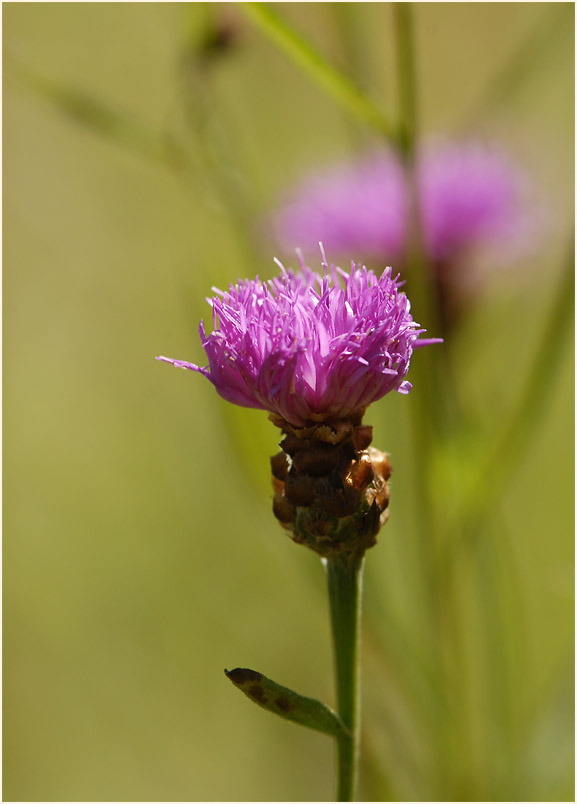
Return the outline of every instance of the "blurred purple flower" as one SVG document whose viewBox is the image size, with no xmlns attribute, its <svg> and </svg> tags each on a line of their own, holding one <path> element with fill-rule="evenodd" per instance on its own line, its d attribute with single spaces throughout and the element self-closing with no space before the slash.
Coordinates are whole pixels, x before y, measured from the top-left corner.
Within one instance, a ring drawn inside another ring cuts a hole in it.
<svg viewBox="0 0 577 804">
<path fill-rule="evenodd" d="M 510 160 L 495 150 L 478 144 L 438 144 L 424 150 L 417 166 L 418 199 L 426 254 L 439 269 L 480 245 L 517 249 L 526 245 L 535 231 L 535 210 L 528 210 L 524 197 L 526 182 Z M 383 263 L 404 261 L 407 247 L 407 189 L 402 165 L 394 153 L 386 151 L 373 154 L 353 164 L 345 164 L 310 178 L 302 184 L 273 218 L 272 226 L 278 240 L 285 246 L 299 246 L 308 252 L 321 240 L 332 253 L 353 255 L 357 258 L 378 259 Z"/>
<path fill-rule="evenodd" d="M 409 300 L 399 289 L 400 283 L 389 267 L 378 277 L 365 267 L 352 266 L 350 274 L 323 261 L 324 275 L 317 274 L 305 266 L 301 258 L 301 272 L 288 271 L 279 263 L 281 275 L 267 282 L 257 279 L 240 281 L 226 292 L 213 289 L 217 295 L 207 300 L 213 309 L 213 330 L 207 337 L 202 321 L 200 325 L 200 337 L 209 362 L 208 368 L 164 357 L 156 358 L 200 373 L 210 380 L 223 398 L 238 405 L 267 410 L 299 428 L 315 422 L 351 419 L 361 416 L 367 406 L 393 390 L 408 394 L 412 386 L 405 379 L 414 348 L 438 341 L 417 339 L 423 331 L 411 318 Z"/>
</svg>

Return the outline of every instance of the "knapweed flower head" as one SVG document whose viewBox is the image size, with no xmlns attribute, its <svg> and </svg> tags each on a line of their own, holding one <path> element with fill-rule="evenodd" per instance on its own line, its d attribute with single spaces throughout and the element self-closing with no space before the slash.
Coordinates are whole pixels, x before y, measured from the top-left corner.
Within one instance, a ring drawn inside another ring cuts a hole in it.
<svg viewBox="0 0 577 804">
<path fill-rule="evenodd" d="M 400 280 L 388 267 L 380 275 L 352 263 L 350 273 L 328 264 L 323 256 L 323 274 L 312 272 L 299 254 L 300 270 L 292 272 L 279 263 L 280 275 L 268 281 L 243 280 L 207 300 L 212 309 L 213 329 L 208 335 L 201 321 L 200 338 L 208 359 L 208 367 L 164 357 L 156 358 L 205 375 L 224 399 L 239 405 L 267 410 L 284 435 L 281 451 L 271 459 L 274 492 L 273 513 L 295 542 L 304 544 L 320 555 L 346 561 L 359 556 L 376 543 L 376 535 L 388 516 L 390 466 L 387 455 L 372 447 L 372 428 L 361 423 L 365 408 L 389 392 L 409 393 L 411 386 L 406 377 L 414 347 L 436 342 L 419 338 L 424 331 L 412 318 L 408 299 L 400 289 Z"/>
<path fill-rule="evenodd" d="M 393 277 L 392 268 L 385 269 L 380 277 L 365 267 L 352 266 L 349 273 L 323 262 L 324 274 L 314 273 L 301 259 L 300 271 L 288 271 L 279 263 L 281 275 L 269 281 L 243 280 L 207 300 L 212 308 L 213 330 L 207 334 L 201 321 L 200 338 L 208 359 L 208 367 L 161 356 L 157 359 L 200 373 L 212 382 L 220 396 L 236 405 L 264 409 L 292 426 L 305 427 L 315 423 L 360 420 L 366 407 L 391 391 L 409 393 L 411 386 L 406 377 L 414 347 L 433 342 L 418 339 L 424 330 L 412 319 L 409 300 L 400 290 L 399 276 Z"/>
<path fill-rule="evenodd" d="M 433 264 L 440 267 L 483 246 L 514 253 L 526 249 L 538 230 L 536 226 L 541 214 L 536 205 L 527 203 L 527 182 L 513 162 L 496 149 L 474 143 L 460 144 L 444 143 L 424 148 L 417 162 L 417 188 L 425 251 Z M 350 164 L 344 164 L 309 178 L 289 196 L 271 222 L 277 239 L 284 245 L 296 243 L 308 252 L 320 238 L 331 253 L 346 254 L 387 262 L 402 263 L 407 252 L 407 217 L 408 195 L 405 175 L 399 157 L 391 151 L 379 151 Z"/>
</svg>

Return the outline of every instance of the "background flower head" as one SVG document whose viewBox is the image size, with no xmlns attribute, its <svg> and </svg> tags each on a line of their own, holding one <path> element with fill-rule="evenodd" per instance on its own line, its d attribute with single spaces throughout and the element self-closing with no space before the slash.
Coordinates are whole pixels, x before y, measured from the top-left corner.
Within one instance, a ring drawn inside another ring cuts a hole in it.
<svg viewBox="0 0 577 804">
<path fill-rule="evenodd" d="M 417 164 L 418 203 L 421 216 L 425 251 L 430 260 L 439 267 L 471 253 L 479 247 L 504 249 L 508 252 L 522 250 L 533 242 L 538 209 L 527 201 L 528 183 L 518 167 L 498 149 L 475 143 L 439 143 L 423 149 Z M 306 179 L 287 199 L 273 218 L 272 225 L 277 239 L 285 245 L 297 244 L 308 252 L 320 238 L 327 248 L 338 254 L 345 253 L 397 264 L 404 259 L 407 248 L 407 191 L 405 175 L 398 156 L 389 151 L 380 151 Z"/>
<path fill-rule="evenodd" d="M 281 275 L 269 281 L 243 280 L 208 300 L 213 310 L 213 331 L 207 335 L 202 321 L 199 334 L 209 362 L 207 367 L 163 357 L 157 359 L 199 372 L 209 379 L 223 398 L 241 406 L 265 409 L 296 426 L 327 420 L 341 420 L 361 415 L 367 406 L 393 390 L 408 394 L 412 386 L 405 380 L 413 349 L 434 341 L 416 340 L 423 331 L 411 317 L 409 299 L 399 290 L 400 282 L 389 267 L 378 277 L 372 270 L 352 264 L 350 273 L 324 263 L 324 275 L 313 272 L 301 260 L 301 271 L 294 273 L 280 265 Z"/>
</svg>

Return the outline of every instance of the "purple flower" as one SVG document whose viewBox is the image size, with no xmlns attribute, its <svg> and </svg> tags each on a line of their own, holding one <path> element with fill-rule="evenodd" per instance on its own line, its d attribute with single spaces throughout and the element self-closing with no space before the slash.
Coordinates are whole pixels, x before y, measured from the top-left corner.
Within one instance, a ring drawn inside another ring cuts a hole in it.
<svg viewBox="0 0 577 804">
<path fill-rule="evenodd" d="M 210 380 L 223 398 L 238 405 L 268 410 L 294 426 L 301 427 L 323 421 L 338 421 L 360 417 L 368 405 L 394 390 L 407 394 L 412 386 L 405 380 L 413 348 L 438 341 L 417 339 L 423 331 L 411 318 L 408 297 L 399 292 L 400 282 L 389 267 L 378 277 L 365 267 L 352 266 L 350 274 L 323 261 L 324 275 L 317 274 L 305 266 L 300 257 L 301 269 L 297 274 L 287 270 L 279 263 L 281 275 L 267 282 L 242 280 L 225 292 L 214 289 L 216 296 L 208 300 L 213 312 L 213 331 L 207 335 L 202 321 L 200 325 L 201 342 L 208 358 L 208 367 L 162 357 L 156 358 L 200 373 Z"/>
<path fill-rule="evenodd" d="M 424 149 L 417 166 L 418 196 L 425 248 L 430 258 L 439 268 L 480 245 L 517 248 L 528 243 L 528 238 L 535 230 L 536 209 L 528 210 L 524 200 L 525 183 L 519 172 L 504 155 L 478 144 L 442 144 Z M 320 239 L 331 252 L 378 260 L 403 262 L 407 247 L 407 191 L 404 173 L 397 155 L 387 151 L 373 154 L 353 164 L 346 164 L 308 179 L 288 200 L 271 222 L 277 237 L 284 245 L 296 243 L 308 252 Z"/>
</svg>

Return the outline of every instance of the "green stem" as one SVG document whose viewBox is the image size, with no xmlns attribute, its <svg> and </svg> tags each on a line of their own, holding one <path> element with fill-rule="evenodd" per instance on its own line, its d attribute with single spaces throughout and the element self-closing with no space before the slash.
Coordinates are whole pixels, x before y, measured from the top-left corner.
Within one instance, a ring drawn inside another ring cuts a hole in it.
<svg viewBox="0 0 577 804">
<path fill-rule="evenodd" d="M 434 783 L 443 789 L 446 770 L 445 750 L 450 734 L 452 712 L 449 695 L 445 693 L 448 682 L 450 690 L 455 664 L 451 653 L 455 640 L 455 589 L 444 584 L 440 573 L 439 554 L 443 536 L 440 527 L 437 485 L 433 486 L 436 454 L 441 446 L 450 443 L 451 431 L 460 418 L 456 405 L 457 394 L 451 389 L 451 377 L 442 347 L 434 348 L 413 367 L 413 377 L 420 390 L 412 407 L 416 475 L 414 485 L 417 547 L 420 561 L 419 569 L 424 597 L 424 636 L 432 661 L 434 688 L 443 691 L 439 701 L 438 718 L 434 725 Z M 399 112 L 397 141 L 405 172 L 408 195 L 406 264 L 409 290 L 415 317 L 433 336 L 441 335 L 441 314 L 434 270 L 424 243 L 417 172 L 419 153 L 419 113 L 415 18 L 419 6 L 404 2 L 392 3 L 395 32 Z"/>
<path fill-rule="evenodd" d="M 418 110 L 413 11 L 410 3 L 394 3 L 392 7 L 395 30 L 399 111 L 398 132 L 399 154 L 402 159 L 408 192 L 406 263 L 412 306 L 416 320 L 424 324 L 430 333 L 438 334 L 431 278 L 431 267 L 427 265 L 424 250 L 416 171 L 416 160 L 418 129 Z M 429 613 L 433 591 L 432 574 L 434 565 L 433 544 L 430 532 L 434 519 L 429 480 L 439 418 L 436 375 L 438 370 L 438 353 L 433 349 L 413 370 L 421 389 L 416 405 L 412 406 L 414 441 L 418 465 L 416 480 L 416 495 L 421 502 L 416 511 L 421 542 L 419 548 L 422 575 L 426 593 Z"/>
<path fill-rule="evenodd" d="M 425 325 L 428 331 L 438 336 L 439 331 L 439 318 L 435 302 L 435 293 L 432 267 L 427 262 L 423 241 L 422 220 L 417 175 L 418 143 L 419 129 L 416 55 L 415 51 L 414 10 L 411 3 L 399 2 L 393 4 L 393 15 L 396 43 L 397 83 L 399 113 L 397 139 L 399 154 L 402 160 L 408 189 L 407 232 L 407 259 L 411 301 L 417 320 Z M 436 395 L 423 395 L 427 405 Z M 439 353 L 432 351 L 430 360 L 438 359 Z"/>
<path fill-rule="evenodd" d="M 357 779 L 360 729 L 360 627 L 363 557 L 348 560 L 338 558 L 327 561 L 328 585 L 334 652 L 338 715 L 347 729 L 347 733 L 337 739 L 338 762 L 337 801 L 353 801 Z"/>
<path fill-rule="evenodd" d="M 397 141 L 401 152 L 405 160 L 409 162 L 413 161 L 416 144 L 416 136 L 418 124 L 417 111 L 417 84 L 415 64 L 413 21 L 413 12 L 408 3 L 396 3 L 393 7 L 395 32 L 397 45 L 396 52 L 397 60 L 399 116 L 399 130 Z"/>
</svg>

